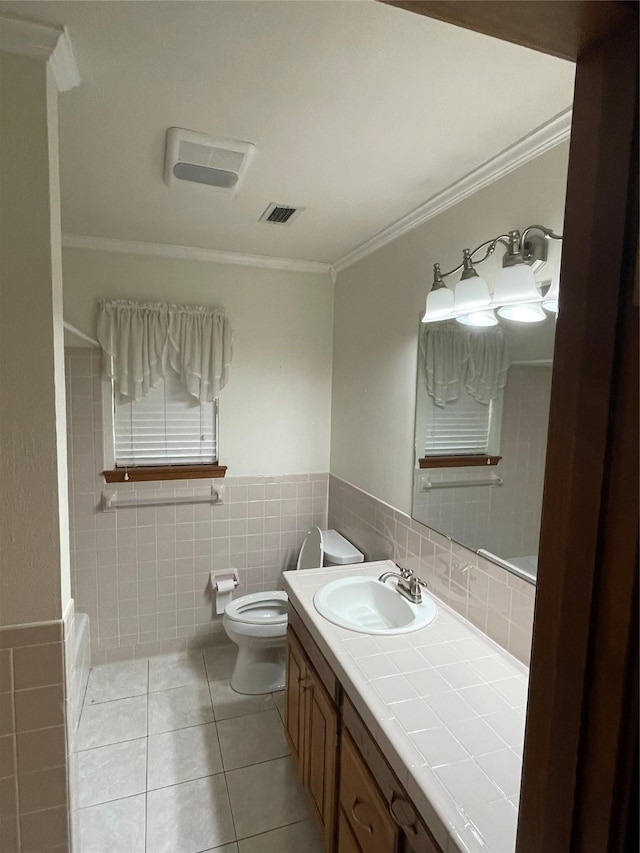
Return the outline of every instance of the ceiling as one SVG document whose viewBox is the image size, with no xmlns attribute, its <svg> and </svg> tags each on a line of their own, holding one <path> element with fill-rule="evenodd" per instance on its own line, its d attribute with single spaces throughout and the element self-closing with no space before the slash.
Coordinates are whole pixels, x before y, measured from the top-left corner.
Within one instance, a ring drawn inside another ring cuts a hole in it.
<svg viewBox="0 0 640 853">
<path fill-rule="evenodd" d="M 449 185 L 568 107 L 572 102 L 574 66 L 570 63 L 375 2 L 284 0 L 257 2 L 55 2 L 0 2 L 0 11 L 69 27 L 82 86 L 60 96 L 60 146 L 63 232 L 70 234 L 172 244 L 239 253 L 333 263 Z M 227 197 L 186 182 L 170 189 L 163 182 L 164 139 L 171 125 L 254 143 L 257 152 L 237 196 Z M 304 206 L 306 210 L 288 227 L 257 222 L 269 202 Z"/>
</svg>

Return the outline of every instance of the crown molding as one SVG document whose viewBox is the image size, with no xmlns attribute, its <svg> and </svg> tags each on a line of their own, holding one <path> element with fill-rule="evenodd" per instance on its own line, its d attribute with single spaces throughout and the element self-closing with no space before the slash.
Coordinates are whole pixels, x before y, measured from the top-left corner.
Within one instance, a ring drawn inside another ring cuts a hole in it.
<svg viewBox="0 0 640 853">
<path fill-rule="evenodd" d="M 71 42 L 67 29 L 47 25 L 19 18 L 0 16 L 0 50 L 33 58 L 45 62 L 49 61 L 58 90 L 63 93 L 81 84 Z"/>
<path fill-rule="evenodd" d="M 139 254 L 181 259 L 204 261 L 279 270 L 316 273 L 330 275 L 331 265 L 326 263 L 230 252 L 162 243 L 144 242 L 66 234 L 62 238 L 63 247 L 95 250 L 131 254 Z"/>
<path fill-rule="evenodd" d="M 546 152 L 569 138 L 571 127 L 572 109 L 568 108 L 553 118 L 431 198 L 410 213 L 405 215 L 335 262 L 332 266 L 336 273 L 340 272 L 394 240 L 438 215 L 466 198 Z"/>
</svg>

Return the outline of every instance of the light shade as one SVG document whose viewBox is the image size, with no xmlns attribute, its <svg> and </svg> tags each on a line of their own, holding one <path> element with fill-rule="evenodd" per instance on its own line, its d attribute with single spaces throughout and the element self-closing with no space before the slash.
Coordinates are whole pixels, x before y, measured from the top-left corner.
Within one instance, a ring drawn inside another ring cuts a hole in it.
<svg viewBox="0 0 640 853">
<path fill-rule="evenodd" d="M 547 317 L 541 307 L 539 302 L 510 305 L 503 306 L 498 308 L 498 314 L 503 318 L 514 322 L 525 323 L 535 323 L 544 321 Z"/>
<path fill-rule="evenodd" d="M 537 289 L 533 271 L 529 264 L 520 263 L 502 268 L 498 273 L 495 290 L 493 297 L 493 304 L 497 306 L 518 303 L 540 301 L 540 294 Z"/>
<path fill-rule="evenodd" d="M 482 311 L 477 311 L 462 315 L 456 316 L 456 321 L 464 325 L 479 327 L 488 327 L 497 325 L 498 321 L 493 310 L 484 310 Z"/>
<path fill-rule="evenodd" d="M 451 319 L 454 307 L 454 292 L 445 286 L 431 290 L 427 296 L 425 312 L 421 322 L 433 322 Z"/>
<path fill-rule="evenodd" d="M 455 313 L 466 314 L 473 311 L 489 307 L 491 303 L 491 298 L 487 283 L 483 278 L 476 274 L 466 278 L 461 278 L 455 289 Z"/>
<path fill-rule="evenodd" d="M 542 307 L 548 311 L 557 315 L 559 310 L 559 275 L 555 275 L 549 289 L 543 298 Z"/>
</svg>

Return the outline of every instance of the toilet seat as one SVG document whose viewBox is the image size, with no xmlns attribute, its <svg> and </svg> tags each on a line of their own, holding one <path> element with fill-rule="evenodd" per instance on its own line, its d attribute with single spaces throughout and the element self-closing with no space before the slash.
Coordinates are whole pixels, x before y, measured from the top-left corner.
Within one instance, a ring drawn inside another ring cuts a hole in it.
<svg viewBox="0 0 640 853">
<path fill-rule="evenodd" d="M 227 619 L 240 624 L 259 626 L 286 626 L 288 619 L 288 597 L 285 591 L 264 591 L 266 592 L 251 593 L 243 596 L 229 603 L 225 609 L 225 615 Z"/>
</svg>

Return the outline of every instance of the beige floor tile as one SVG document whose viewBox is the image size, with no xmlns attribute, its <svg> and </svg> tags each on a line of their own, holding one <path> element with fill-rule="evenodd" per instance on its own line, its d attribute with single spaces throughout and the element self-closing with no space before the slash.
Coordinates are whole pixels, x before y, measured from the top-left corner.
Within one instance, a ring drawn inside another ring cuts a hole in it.
<svg viewBox="0 0 640 853">
<path fill-rule="evenodd" d="M 215 722 L 192 727 L 150 736 L 148 740 L 148 760 L 147 789 L 152 790 L 173 785 L 222 772 L 223 767 Z"/>
<path fill-rule="evenodd" d="M 302 853 L 326 853 L 315 819 L 300 822 L 239 841 L 239 853 Z"/>
<path fill-rule="evenodd" d="M 233 842 L 235 835 L 224 774 L 212 776 L 149 792 L 147 796 L 147 853 L 195 853 Z"/>
<path fill-rule="evenodd" d="M 79 790 L 79 807 L 90 806 L 143 793 L 146 789 L 146 768 L 147 746 L 146 737 L 141 739 L 97 748 L 81 752 L 78 756 Z"/>
<path fill-rule="evenodd" d="M 103 665 L 91 669 L 85 699 L 85 706 L 103 702 L 122 699 L 146 694 L 148 687 L 148 662 L 146 658 Z"/>
<path fill-rule="evenodd" d="M 204 686 L 196 686 L 182 687 L 149 694 L 149 734 L 157 734 L 169 731 L 212 722 L 214 718 L 209 691 L 204 681 Z"/>
<path fill-rule="evenodd" d="M 193 653 L 183 653 L 172 655 L 166 655 L 149 659 L 149 693 L 185 686 L 196 686 L 206 683 L 207 677 L 202 653 L 198 651 Z"/>
<path fill-rule="evenodd" d="M 282 721 L 276 709 L 220 721 L 218 725 L 218 733 L 224 766 L 224 770 L 231 770 L 288 755 L 289 749 L 284 734 Z"/>
<path fill-rule="evenodd" d="M 286 701 L 285 696 L 285 691 L 280 691 L 282 692 L 273 693 L 272 696 L 277 709 L 283 722 L 284 722 Z"/>
<path fill-rule="evenodd" d="M 260 764 L 231 771 L 226 774 L 232 811 L 238 839 L 244 838 L 266 832 L 299 821 L 311 818 L 310 808 L 296 771 L 289 756 Z"/>
<path fill-rule="evenodd" d="M 209 681 L 221 680 L 230 678 L 234 668 L 238 652 L 238 647 L 232 643 L 211 647 L 204 649 L 204 658 L 206 666 L 207 676 Z"/>
<path fill-rule="evenodd" d="M 209 685 L 216 721 L 272 709 L 275 707 L 272 694 L 251 695 L 241 694 L 233 690 L 228 681 L 212 681 Z"/>
<path fill-rule="evenodd" d="M 80 853 L 145 853 L 145 794 L 126 798 L 78 810 L 75 814 L 78 837 L 76 843 Z"/>
<path fill-rule="evenodd" d="M 88 749 L 147 736 L 147 696 L 143 695 L 94 705 L 84 705 L 77 733 L 76 747 L 80 750 Z"/>
</svg>

